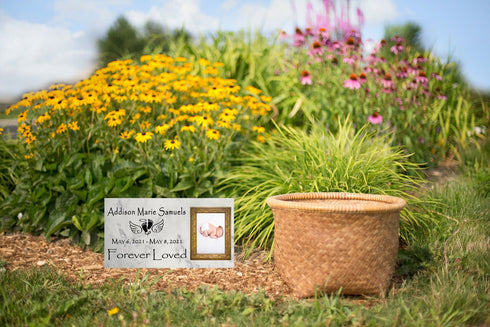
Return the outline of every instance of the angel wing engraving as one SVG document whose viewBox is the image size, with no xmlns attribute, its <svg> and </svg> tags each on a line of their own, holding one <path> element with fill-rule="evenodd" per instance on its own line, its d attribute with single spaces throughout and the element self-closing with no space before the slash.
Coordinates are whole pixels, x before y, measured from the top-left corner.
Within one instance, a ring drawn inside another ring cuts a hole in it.
<svg viewBox="0 0 490 327">
<path fill-rule="evenodd" d="M 132 232 L 136 234 L 139 234 L 143 232 L 143 228 L 142 227 L 135 224 L 133 222 L 129 221 L 129 225 Z"/>
<path fill-rule="evenodd" d="M 155 233 L 159 233 L 163 229 L 164 225 L 164 219 L 161 220 L 161 221 L 153 225 L 154 226 L 150 229 Z"/>
</svg>

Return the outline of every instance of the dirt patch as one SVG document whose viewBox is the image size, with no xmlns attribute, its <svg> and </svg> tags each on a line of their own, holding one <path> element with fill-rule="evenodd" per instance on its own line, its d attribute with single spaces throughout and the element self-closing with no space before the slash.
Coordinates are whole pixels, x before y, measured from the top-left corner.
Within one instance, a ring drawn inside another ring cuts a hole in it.
<svg viewBox="0 0 490 327">
<path fill-rule="evenodd" d="M 115 280 L 125 278 L 126 282 L 134 281 L 138 274 L 138 269 L 104 269 L 104 255 L 87 250 L 83 250 L 79 246 L 73 245 L 69 239 L 52 240 L 49 244 L 44 237 L 21 234 L 10 234 L 0 233 L 0 258 L 7 263 L 6 268 L 13 271 L 20 269 L 30 269 L 34 267 L 51 266 L 62 274 L 73 280 L 96 286 Z M 246 259 L 242 253 L 235 253 L 235 267 L 230 269 L 221 268 L 205 269 L 139 269 L 140 278 L 144 273 L 154 277 L 164 276 L 155 284 L 154 289 L 169 291 L 176 288 L 195 290 L 203 284 L 212 288 L 216 287 L 224 291 L 234 290 L 250 294 L 261 290 L 268 296 L 272 298 L 292 295 L 292 291 L 281 278 L 275 269 L 273 263 L 264 261 L 266 253 L 262 251 L 256 251 Z"/>
</svg>

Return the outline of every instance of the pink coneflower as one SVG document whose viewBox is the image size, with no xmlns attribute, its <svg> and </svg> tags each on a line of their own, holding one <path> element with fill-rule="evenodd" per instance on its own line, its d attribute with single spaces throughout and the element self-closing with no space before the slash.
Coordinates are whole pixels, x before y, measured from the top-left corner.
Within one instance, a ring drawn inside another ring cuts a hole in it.
<svg viewBox="0 0 490 327">
<path fill-rule="evenodd" d="M 397 54 L 403 51 L 404 49 L 403 45 L 400 43 L 398 43 L 394 45 L 390 48 L 390 51 L 394 53 L 395 54 Z"/>
<path fill-rule="evenodd" d="M 294 36 L 294 39 L 293 46 L 298 47 L 303 46 L 305 43 L 305 37 L 302 32 L 300 28 L 296 28 Z"/>
<path fill-rule="evenodd" d="M 380 81 L 384 88 L 391 88 L 395 85 L 394 84 L 392 80 L 391 75 L 389 73 L 385 73 L 384 77 Z"/>
<path fill-rule="evenodd" d="M 354 65 L 356 61 L 357 58 L 355 56 L 349 57 L 347 56 L 343 58 L 343 62 L 348 64 L 350 65 Z"/>
<path fill-rule="evenodd" d="M 330 46 L 332 50 L 337 49 L 341 48 L 340 47 L 340 43 L 338 41 L 334 41 Z"/>
<path fill-rule="evenodd" d="M 316 55 L 320 56 L 324 53 L 324 49 L 319 41 L 314 41 L 312 45 L 312 49 L 310 51 L 310 56 L 312 56 Z"/>
<path fill-rule="evenodd" d="M 321 40 L 326 41 L 328 39 L 329 35 L 327 31 L 324 27 L 320 27 L 318 30 L 318 34 Z"/>
<path fill-rule="evenodd" d="M 397 76 L 399 79 L 404 78 L 408 78 L 409 74 L 408 76 L 408 69 L 404 66 L 400 67 L 399 68 L 399 72 L 398 70 Z"/>
<path fill-rule="evenodd" d="M 417 63 L 423 63 L 427 61 L 427 57 L 426 59 L 423 55 L 418 55 L 420 56 L 416 56 L 418 57 L 414 59 L 414 62 Z"/>
<path fill-rule="evenodd" d="M 362 84 L 363 83 L 367 81 L 367 77 L 366 73 L 362 72 L 359 75 L 359 80 Z"/>
<path fill-rule="evenodd" d="M 279 40 L 286 40 L 288 39 L 288 35 L 287 34 L 284 30 L 280 32 L 279 36 Z"/>
<path fill-rule="evenodd" d="M 429 83 L 428 82 L 428 78 L 426 77 L 426 73 L 423 71 L 419 71 L 418 76 L 415 77 L 415 80 L 420 83 L 423 84 Z"/>
<path fill-rule="evenodd" d="M 368 122 L 375 125 L 380 124 L 382 123 L 383 119 L 383 118 L 379 113 L 375 111 L 373 114 L 368 117 Z"/>
<path fill-rule="evenodd" d="M 390 94 L 392 93 L 394 89 L 391 87 L 387 88 L 382 88 L 381 90 L 383 93 Z"/>
<path fill-rule="evenodd" d="M 403 37 L 402 39 L 399 35 L 395 35 L 391 40 L 395 42 L 395 46 L 394 44 L 389 50 L 395 54 L 397 54 L 403 51 L 404 50 L 403 41 Z"/>
<path fill-rule="evenodd" d="M 302 85 L 307 85 L 305 84 L 312 85 L 311 75 L 310 75 L 309 71 L 305 70 L 304 69 L 301 73 L 301 75 L 300 80 Z"/>
<path fill-rule="evenodd" d="M 359 80 L 358 79 L 356 74 L 351 74 L 349 80 L 348 78 L 345 82 L 344 80 L 344 87 L 352 89 L 359 89 L 361 86 L 361 84 Z"/>
<path fill-rule="evenodd" d="M 442 79 L 441 75 L 440 75 L 437 73 L 433 73 L 432 72 L 431 77 L 433 77 L 437 80 L 442 81 Z"/>
</svg>

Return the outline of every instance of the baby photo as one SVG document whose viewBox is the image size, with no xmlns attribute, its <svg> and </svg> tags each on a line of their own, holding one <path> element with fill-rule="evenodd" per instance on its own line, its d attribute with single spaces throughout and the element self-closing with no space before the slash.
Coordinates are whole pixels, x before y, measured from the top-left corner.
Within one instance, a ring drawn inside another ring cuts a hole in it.
<svg viewBox="0 0 490 327">
<path fill-rule="evenodd" d="M 225 225 L 225 213 L 221 212 L 212 213 L 207 211 L 206 213 L 196 213 L 197 227 L 197 253 L 204 254 L 225 254 L 225 239 L 224 235 Z"/>
</svg>

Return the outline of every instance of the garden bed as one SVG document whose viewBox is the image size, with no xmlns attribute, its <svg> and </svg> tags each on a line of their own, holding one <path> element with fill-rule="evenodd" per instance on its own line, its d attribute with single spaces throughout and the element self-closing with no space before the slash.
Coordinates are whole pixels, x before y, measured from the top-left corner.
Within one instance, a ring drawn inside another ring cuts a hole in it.
<svg viewBox="0 0 490 327">
<path fill-rule="evenodd" d="M 69 239 L 57 239 L 48 243 L 44 237 L 24 234 L 9 234 L 1 233 L 0 238 L 0 258 L 6 262 L 6 268 L 10 270 L 27 269 L 49 265 L 74 281 L 81 281 L 86 284 L 99 285 L 124 278 L 129 282 L 134 281 L 138 275 L 138 269 L 104 269 L 104 255 L 72 245 Z M 261 290 L 269 297 L 289 296 L 292 292 L 279 275 L 271 261 L 265 261 L 266 252 L 256 251 L 247 258 L 236 248 L 235 259 L 235 268 L 228 269 L 140 269 L 139 278 L 148 273 L 153 278 L 165 275 L 155 284 L 154 289 L 168 291 L 177 288 L 195 290 L 203 285 L 212 288 L 216 287 L 224 291 L 239 291 L 245 293 L 254 293 Z"/>
</svg>

